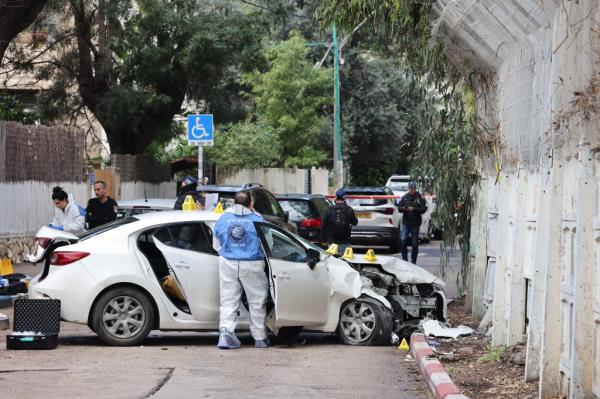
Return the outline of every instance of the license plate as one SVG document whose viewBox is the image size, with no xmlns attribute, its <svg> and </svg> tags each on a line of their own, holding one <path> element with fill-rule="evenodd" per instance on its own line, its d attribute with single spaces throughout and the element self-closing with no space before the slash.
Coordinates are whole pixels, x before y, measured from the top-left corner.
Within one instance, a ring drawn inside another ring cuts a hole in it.
<svg viewBox="0 0 600 399">
<path fill-rule="evenodd" d="M 360 219 L 370 219 L 371 217 L 371 213 L 369 212 L 356 212 L 356 217 Z"/>
</svg>

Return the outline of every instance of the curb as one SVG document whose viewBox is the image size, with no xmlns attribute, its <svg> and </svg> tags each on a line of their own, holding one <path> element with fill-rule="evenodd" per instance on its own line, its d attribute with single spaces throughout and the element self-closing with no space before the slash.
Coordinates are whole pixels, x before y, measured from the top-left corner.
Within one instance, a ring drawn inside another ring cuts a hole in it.
<svg viewBox="0 0 600 399">
<path fill-rule="evenodd" d="M 410 350 L 420 369 L 424 378 L 433 394 L 436 399 L 470 399 L 466 396 L 461 394 L 456 386 L 452 381 L 440 362 L 426 341 L 424 334 L 420 333 L 412 333 L 410 340 Z"/>
</svg>

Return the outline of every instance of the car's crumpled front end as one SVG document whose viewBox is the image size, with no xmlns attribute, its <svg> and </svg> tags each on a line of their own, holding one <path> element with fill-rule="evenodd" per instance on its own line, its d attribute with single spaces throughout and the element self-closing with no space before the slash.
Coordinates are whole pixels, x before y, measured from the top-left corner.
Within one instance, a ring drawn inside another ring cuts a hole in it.
<svg viewBox="0 0 600 399">
<path fill-rule="evenodd" d="M 421 319 L 431 317 L 441 320 L 445 320 L 447 313 L 447 301 L 444 291 L 445 283 L 434 275 L 418 266 L 394 256 L 378 256 L 376 261 L 369 261 L 362 259 L 362 256 L 355 256 L 355 259 L 345 261 L 361 275 L 363 290 L 368 290 L 387 300 L 391 305 L 393 311 L 394 327 L 394 332 L 402 333 L 404 329 L 414 329 Z"/>
</svg>

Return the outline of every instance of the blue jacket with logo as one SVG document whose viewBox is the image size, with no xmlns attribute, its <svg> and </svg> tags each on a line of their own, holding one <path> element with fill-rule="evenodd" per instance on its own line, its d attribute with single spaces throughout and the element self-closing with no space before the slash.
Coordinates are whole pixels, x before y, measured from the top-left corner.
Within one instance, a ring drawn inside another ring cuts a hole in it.
<svg viewBox="0 0 600 399">
<path fill-rule="evenodd" d="M 220 255 L 229 260 L 240 260 L 247 261 L 262 260 L 265 256 L 261 246 L 259 237 L 253 222 L 265 222 L 265 219 L 257 213 L 240 205 L 235 205 L 223 214 L 216 224 L 214 229 L 215 233 L 215 248 L 219 250 Z"/>
</svg>

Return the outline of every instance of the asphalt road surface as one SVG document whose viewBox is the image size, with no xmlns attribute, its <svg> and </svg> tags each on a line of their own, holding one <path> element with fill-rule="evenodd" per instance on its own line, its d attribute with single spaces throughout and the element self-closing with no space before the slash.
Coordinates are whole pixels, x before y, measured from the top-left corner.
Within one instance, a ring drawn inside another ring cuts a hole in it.
<svg viewBox="0 0 600 399">
<path fill-rule="evenodd" d="M 353 347 L 340 344 L 335 336 L 324 334 L 303 334 L 304 343 L 291 347 L 277 346 L 267 349 L 255 349 L 251 338 L 246 334 L 241 335 L 244 346 L 240 350 L 224 351 L 216 349 L 217 333 L 153 332 L 141 347 L 105 347 L 88 327 L 62 322 L 58 349 L 46 351 L 7 351 L 5 335 L 11 330 L 0 330 L 0 398 L 163 398 L 167 399 L 186 398 L 396 398 L 416 399 L 431 397 L 414 362 L 405 358 L 406 354 L 393 346 L 377 347 Z M 420 246 L 418 264 L 439 275 L 439 241 Z M 446 276 L 448 297 L 453 297 L 456 291 L 455 276 L 459 268 L 459 256 L 454 253 Z M 41 270 L 41 266 L 17 265 L 14 271 L 35 275 Z M 12 323 L 12 308 L 0 310 L 9 316 Z"/>
</svg>

